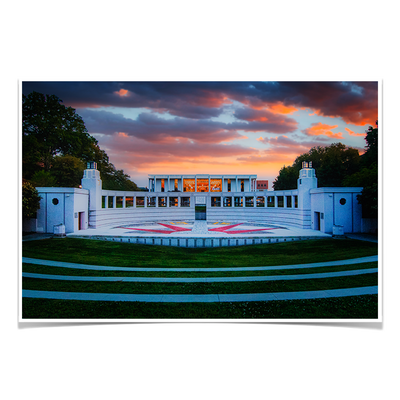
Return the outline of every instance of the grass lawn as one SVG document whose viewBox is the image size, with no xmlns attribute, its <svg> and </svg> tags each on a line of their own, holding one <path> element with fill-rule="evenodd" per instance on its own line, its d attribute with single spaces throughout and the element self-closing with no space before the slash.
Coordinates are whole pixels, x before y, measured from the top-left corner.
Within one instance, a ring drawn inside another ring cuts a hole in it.
<svg viewBox="0 0 400 400">
<path fill-rule="evenodd" d="M 284 319 L 376 319 L 378 315 L 378 295 L 366 295 L 350 297 L 306 300 L 296 300 L 261 302 L 221 303 L 162 303 L 116 302 L 76 301 L 37 299 L 24 298 L 23 303 L 23 318 L 36 319 L 167 319 Z"/>
<path fill-rule="evenodd" d="M 204 267 L 237 267 L 282 265 L 330 261 L 354 258 L 379 254 L 377 243 L 372 243 L 348 239 L 324 239 L 246 246 L 210 248 L 183 248 L 163 246 L 155 246 L 71 238 L 57 239 L 53 238 L 44 240 L 23 242 L 22 249 L 23 256 L 41 259 L 63 261 L 96 265 L 130 267 L 168 267 L 172 268 L 187 267 L 199 268 Z"/>
<path fill-rule="evenodd" d="M 107 282 L 75 281 L 54 280 L 30 278 L 23 278 L 23 289 L 67 292 L 106 293 L 143 294 L 224 294 L 247 293 L 263 293 L 282 292 L 323 290 L 369 286 L 373 286 L 377 285 L 378 281 L 377 273 L 353 276 L 286 281 L 242 282 L 178 283 L 138 282 Z"/>
<path fill-rule="evenodd" d="M 42 265 L 23 263 L 22 268 L 23 272 L 57 275 L 78 276 L 92 276 L 105 277 L 109 276 L 116 277 L 128 277 L 171 278 L 175 277 L 184 278 L 223 277 L 265 276 L 278 275 L 312 274 L 317 273 L 333 272 L 362 269 L 378 268 L 378 262 L 367 262 L 369 263 L 351 264 L 345 264 L 337 266 L 294 269 L 276 269 L 256 271 L 214 271 L 196 271 L 192 272 L 158 271 L 139 272 L 123 271 L 109 271 L 54 267 Z"/>
<path fill-rule="evenodd" d="M 272 266 L 342 260 L 378 254 L 378 244 L 348 239 L 324 239 L 248 246 L 211 248 L 181 248 L 66 238 L 23 242 L 22 249 L 23 256 L 35 258 L 86 264 L 128 267 L 182 268 Z M 372 319 L 378 317 L 378 295 L 368 295 L 341 298 L 260 302 L 208 303 L 162 303 L 117 302 L 34 299 L 22 298 L 22 317 L 33 319 L 116 319 L 132 318 L 147 319 L 196 319 L 253 318 L 268 319 L 283 318 L 306 319 L 331 318 Z M 23 289 L 53 291 L 68 291 L 106 293 L 179 294 L 259 293 L 335 289 L 377 285 L 377 273 L 354 276 L 284 281 L 252 282 L 186 283 L 86 282 L 23 278 Z M 284 270 L 225 272 L 152 272 L 97 271 L 52 267 L 23 263 L 23 271 L 59 275 L 105 276 L 186 277 L 216 277 L 303 274 L 372 268 L 377 268 L 377 262 L 349 265 L 344 262 L 342 266 Z"/>
</svg>

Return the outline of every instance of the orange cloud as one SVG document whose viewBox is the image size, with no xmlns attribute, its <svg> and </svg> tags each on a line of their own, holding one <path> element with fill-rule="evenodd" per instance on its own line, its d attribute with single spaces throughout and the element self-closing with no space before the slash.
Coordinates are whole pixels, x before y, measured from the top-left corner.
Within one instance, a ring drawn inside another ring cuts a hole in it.
<svg viewBox="0 0 400 400">
<path fill-rule="evenodd" d="M 339 125 L 334 125 L 330 126 L 330 125 L 319 122 L 320 123 L 313 123 L 310 128 L 308 128 L 304 130 L 302 130 L 302 132 L 309 136 L 315 136 L 324 135 L 333 138 L 342 139 L 343 137 L 341 132 L 335 133 L 334 133 L 330 130 L 337 128 L 338 126 Z"/>
<path fill-rule="evenodd" d="M 128 135 L 124 132 L 118 132 L 118 136 L 123 137 L 128 137 Z"/>
<path fill-rule="evenodd" d="M 128 90 L 123 89 L 119 89 L 121 90 L 114 92 L 121 97 L 124 97 L 128 95 Z"/>
<path fill-rule="evenodd" d="M 225 104 L 232 104 L 233 102 L 226 96 L 222 93 L 216 91 L 208 90 L 203 90 L 201 94 L 200 98 L 189 96 L 184 100 L 191 104 L 199 105 L 205 107 L 218 108 Z"/>
<path fill-rule="evenodd" d="M 291 106 L 286 106 L 281 102 L 280 102 L 273 104 L 269 104 L 269 108 L 273 113 L 284 114 L 291 114 L 294 112 L 298 111 L 298 108 Z"/>
<path fill-rule="evenodd" d="M 350 134 L 348 135 L 355 136 L 365 136 L 365 133 L 356 133 L 353 131 L 352 131 L 346 127 L 345 130 Z"/>
</svg>

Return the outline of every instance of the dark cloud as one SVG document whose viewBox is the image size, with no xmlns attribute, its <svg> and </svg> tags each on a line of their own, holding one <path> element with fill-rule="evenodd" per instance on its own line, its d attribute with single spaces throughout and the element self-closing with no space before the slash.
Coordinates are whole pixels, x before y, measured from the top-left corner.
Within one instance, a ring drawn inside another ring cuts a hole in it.
<svg viewBox="0 0 400 400">
<path fill-rule="evenodd" d="M 126 118 L 121 114 L 116 114 L 112 112 L 102 110 L 84 109 L 77 110 L 82 117 L 88 130 L 92 134 L 99 133 L 107 135 L 113 134 L 116 132 L 123 132 L 129 135 L 153 142 L 159 142 L 178 137 L 189 138 L 198 142 L 218 143 L 243 138 L 237 131 L 256 132 L 289 133 L 295 131 L 297 127 L 297 122 L 293 119 L 263 111 L 266 120 L 257 120 L 251 117 L 252 114 L 257 112 L 251 109 L 241 109 L 237 111 L 236 116 L 239 120 L 232 123 L 226 123 L 218 121 L 204 120 L 199 121 L 194 119 L 177 117 L 165 119 L 153 112 L 146 113 L 142 113 L 135 119 Z"/>
<path fill-rule="evenodd" d="M 75 108 L 108 106 L 121 107 L 143 107 L 181 117 L 196 119 L 206 119 L 219 116 L 223 111 L 223 106 L 230 104 L 234 100 L 253 108 L 261 108 L 278 102 L 286 106 L 294 106 L 302 108 L 309 108 L 324 116 L 341 117 L 345 122 L 361 125 L 369 123 L 374 123 L 377 118 L 378 88 L 377 82 L 246 82 L 23 82 L 23 93 L 27 94 L 33 90 L 48 94 L 54 94 L 61 98 L 65 104 L 70 105 Z"/>
<path fill-rule="evenodd" d="M 67 105 L 76 108 L 118 107 L 147 108 L 160 112 L 168 112 L 172 115 L 196 119 L 205 119 L 219 116 L 224 111 L 219 107 L 225 103 L 230 103 L 224 97 L 223 93 L 217 93 L 207 88 L 207 84 L 203 85 L 195 82 L 120 82 L 24 82 L 22 88 L 25 95 L 33 91 L 49 94 L 55 94 Z"/>
<path fill-rule="evenodd" d="M 219 122 L 194 120 L 176 117 L 172 119 L 164 119 L 153 113 L 143 113 L 138 116 L 136 120 L 127 118 L 120 114 L 116 114 L 106 111 L 96 111 L 83 109 L 78 111 L 84 120 L 88 131 L 92 134 L 100 133 L 107 135 L 111 135 L 117 132 L 123 132 L 128 135 L 143 139 L 150 142 L 163 142 L 172 138 L 186 138 L 191 139 L 197 142 L 214 143 L 219 143 L 242 138 L 233 125 Z"/>
<path fill-rule="evenodd" d="M 262 131 L 274 133 L 285 133 L 294 132 L 297 128 L 297 121 L 291 118 L 265 110 L 258 110 L 247 107 L 241 107 L 236 109 L 234 114 L 237 119 L 248 121 L 249 123 L 243 126 L 242 130 L 255 132 Z"/>
<path fill-rule="evenodd" d="M 122 157 L 124 153 L 130 154 L 131 160 L 136 160 L 136 158 L 146 159 L 146 162 L 165 161 L 168 159 L 173 159 L 176 161 L 188 160 L 192 161 L 207 158 L 220 158 L 245 155 L 258 154 L 259 151 L 255 149 L 232 144 L 196 143 L 188 139 L 177 138 L 165 143 L 151 143 L 135 137 L 129 137 L 119 134 L 115 134 L 102 139 L 103 147 L 108 149 Z"/>
</svg>

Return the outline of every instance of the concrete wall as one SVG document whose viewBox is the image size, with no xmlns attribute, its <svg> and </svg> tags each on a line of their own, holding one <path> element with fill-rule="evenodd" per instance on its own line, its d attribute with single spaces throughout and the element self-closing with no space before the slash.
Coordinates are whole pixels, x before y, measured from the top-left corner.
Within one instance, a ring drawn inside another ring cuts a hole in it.
<svg viewBox="0 0 400 400">
<path fill-rule="evenodd" d="M 318 229 L 318 218 L 320 218 L 320 230 L 325 233 L 332 233 L 334 225 L 343 226 L 344 233 L 357 233 L 362 232 L 361 221 L 361 213 L 362 209 L 357 199 L 357 195 L 361 193 L 362 188 L 318 188 L 310 190 L 311 198 L 311 229 Z"/>
<path fill-rule="evenodd" d="M 296 190 L 271 192 L 262 193 L 258 192 L 200 193 L 192 193 L 140 192 L 127 192 L 102 190 L 102 208 L 97 210 L 90 210 L 89 227 L 95 227 L 116 226 L 140 221 L 167 220 L 195 220 L 195 206 L 200 198 L 204 200 L 207 207 L 207 220 L 212 221 L 226 220 L 264 222 L 304 228 L 308 228 L 310 215 L 309 211 L 300 210 L 297 206 L 298 202 Z M 243 199 L 243 207 L 234 207 L 234 197 L 239 197 Z M 181 207 L 181 197 L 190 199 L 190 207 Z M 158 198 L 166 198 L 167 207 L 158 207 Z M 156 207 L 150 207 L 146 199 L 156 197 Z M 212 198 L 220 198 L 221 206 L 212 207 Z M 126 207 L 126 197 L 133 197 L 133 207 Z M 178 198 L 178 206 L 170 206 L 169 198 Z M 274 198 L 274 207 L 267 207 L 267 197 Z M 231 206 L 226 208 L 223 204 L 225 198 L 231 198 Z M 264 199 L 264 207 L 257 207 L 257 198 Z M 144 198 L 144 206 L 137 206 L 137 198 Z M 252 206 L 246 206 L 246 197 L 252 199 Z M 121 200 L 118 208 L 116 200 L 117 196 Z"/>
<path fill-rule="evenodd" d="M 81 211 L 84 222 L 84 229 L 88 228 L 88 210 L 89 192 L 85 189 L 69 188 L 48 187 L 36 188 L 42 198 L 40 201 L 40 207 L 37 212 L 36 231 L 44 233 L 54 233 L 54 225 L 65 224 L 65 232 L 69 234 L 78 230 L 79 214 Z"/>
</svg>

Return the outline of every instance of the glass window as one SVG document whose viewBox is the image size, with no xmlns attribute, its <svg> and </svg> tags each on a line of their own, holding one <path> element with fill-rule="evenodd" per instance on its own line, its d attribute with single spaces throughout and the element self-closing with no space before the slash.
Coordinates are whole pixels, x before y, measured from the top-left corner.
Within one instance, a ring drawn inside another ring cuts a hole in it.
<svg viewBox="0 0 400 400">
<path fill-rule="evenodd" d="M 245 197 L 245 203 L 246 207 L 253 207 L 254 205 L 254 198 L 252 197 Z"/>
<path fill-rule="evenodd" d="M 178 207 L 178 197 L 169 197 L 169 207 Z"/>
<path fill-rule="evenodd" d="M 231 207 L 232 205 L 232 197 L 224 197 L 224 204 L 223 202 L 224 207 Z"/>
<path fill-rule="evenodd" d="M 284 207 L 284 200 L 283 196 L 277 196 L 277 199 L 278 207 Z"/>
<path fill-rule="evenodd" d="M 264 196 L 260 196 L 256 198 L 256 203 L 257 207 L 265 207 L 265 198 Z"/>
<path fill-rule="evenodd" d="M 297 208 L 298 208 L 298 196 L 296 196 L 298 195 L 294 196 L 294 207 Z"/>
<path fill-rule="evenodd" d="M 190 197 L 181 197 L 181 207 L 190 207 Z"/>
<path fill-rule="evenodd" d="M 102 196 L 102 208 L 106 208 L 106 196 Z"/>
<path fill-rule="evenodd" d="M 231 192 L 231 179 L 228 179 L 227 184 L 227 191 L 230 192 Z"/>
<path fill-rule="evenodd" d="M 292 208 L 292 197 L 290 196 L 286 196 L 286 205 L 288 208 Z"/>
<path fill-rule="evenodd" d="M 234 206 L 237 207 L 243 207 L 243 197 L 234 197 Z"/>
<path fill-rule="evenodd" d="M 113 208 L 114 204 L 114 197 L 112 196 L 108 196 L 108 208 Z"/>
<path fill-rule="evenodd" d="M 195 192 L 195 179 L 184 179 L 183 182 L 183 191 L 186 192 Z"/>
<path fill-rule="evenodd" d="M 275 197 L 273 196 L 268 196 L 267 199 L 267 207 L 275 207 Z"/>
<path fill-rule="evenodd" d="M 147 197 L 147 207 L 156 207 L 156 197 Z"/>
<path fill-rule="evenodd" d="M 158 197 L 158 207 L 166 207 L 167 203 L 166 202 L 166 197 Z"/>
<path fill-rule="evenodd" d="M 207 179 L 197 179 L 197 192 L 208 192 L 209 190 L 209 180 Z"/>
<path fill-rule="evenodd" d="M 163 179 L 161 179 L 161 192 L 164 192 L 165 190 L 165 180 Z"/>
<path fill-rule="evenodd" d="M 116 199 L 116 208 L 123 208 L 123 197 L 121 196 L 117 196 Z"/>
<path fill-rule="evenodd" d="M 241 179 L 241 192 L 244 192 L 244 179 Z"/>
<path fill-rule="evenodd" d="M 210 182 L 211 188 L 211 192 L 222 192 L 222 179 L 211 179 Z"/>
<path fill-rule="evenodd" d="M 211 207 L 221 207 L 221 197 L 211 197 Z"/>
<path fill-rule="evenodd" d="M 128 208 L 132 207 L 134 206 L 133 197 L 126 197 L 125 200 L 125 207 Z"/>
<path fill-rule="evenodd" d="M 175 179 L 174 182 L 174 190 L 177 191 L 178 191 L 178 179 Z"/>
<path fill-rule="evenodd" d="M 136 207 L 144 207 L 145 203 L 145 197 L 136 197 Z"/>
</svg>

